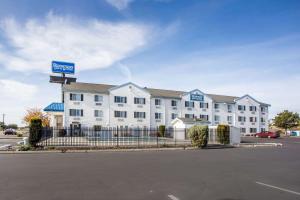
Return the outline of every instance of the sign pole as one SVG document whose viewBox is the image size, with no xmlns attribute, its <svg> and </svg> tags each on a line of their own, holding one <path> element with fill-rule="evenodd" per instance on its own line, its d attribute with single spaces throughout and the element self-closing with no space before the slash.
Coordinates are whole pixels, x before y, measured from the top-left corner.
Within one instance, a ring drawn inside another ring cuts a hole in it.
<svg viewBox="0 0 300 200">
<path fill-rule="evenodd" d="M 64 83 L 61 84 L 62 96 L 62 103 L 64 103 L 64 94 L 63 87 Z M 63 80 L 65 77 L 65 73 L 62 73 Z"/>
</svg>

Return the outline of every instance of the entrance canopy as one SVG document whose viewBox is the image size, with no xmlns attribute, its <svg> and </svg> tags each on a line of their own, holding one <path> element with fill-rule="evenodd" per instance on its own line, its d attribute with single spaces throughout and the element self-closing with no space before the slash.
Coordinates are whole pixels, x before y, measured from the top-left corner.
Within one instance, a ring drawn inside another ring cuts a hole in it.
<svg viewBox="0 0 300 200">
<path fill-rule="evenodd" d="M 64 112 L 64 104 L 62 103 L 52 103 L 45 108 L 44 109 L 45 112 Z"/>
</svg>

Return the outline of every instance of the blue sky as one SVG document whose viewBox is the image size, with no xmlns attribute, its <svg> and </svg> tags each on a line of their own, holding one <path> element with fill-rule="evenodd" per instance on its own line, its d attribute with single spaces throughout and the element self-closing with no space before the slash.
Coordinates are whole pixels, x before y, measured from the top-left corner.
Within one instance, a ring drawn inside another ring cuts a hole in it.
<svg viewBox="0 0 300 200">
<path fill-rule="evenodd" d="M 271 104 L 271 117 L 283 109 L 300 112 L 300 0 L 254 0 L 250 1 L 242 0 L 126 0 L 53 0 L 49 1 L 31 0 L 1 0 L 0 13 L 0 90 L 2 94 L 0 112 L 6 114 L 7 122 L 21 124 L 25 109 L 33 107 L 43 108 L 51 102 L 60 100 L 60 89 L 58 85 L 48 83 L 51 60 L 75 61 L 77 81 L 98 83 L 121 84 L 130 81 L 142 86 L 190 91 L 197 88 L 204 92 L 239 96 L 249 94 L 261 101 Z"/>
</svg>

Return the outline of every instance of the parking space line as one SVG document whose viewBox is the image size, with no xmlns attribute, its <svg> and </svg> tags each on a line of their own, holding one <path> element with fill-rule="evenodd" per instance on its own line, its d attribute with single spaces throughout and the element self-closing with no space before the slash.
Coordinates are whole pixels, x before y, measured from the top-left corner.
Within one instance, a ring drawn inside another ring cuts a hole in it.
<svg viewBox="0 0 300 200">
<path fill-rule="evenodd" d="M 257 184 L 272 188 L 280 190 L 286 192 L 291 193 L 297 195 L 299 195 L 300 197 L 300 193 L 298 192 L 293 191 L 288 189 L 282 188 L 275 186 L 267 184 L 260 182 L 256 182 Z"/>
<path fill-rule="evenodd" d="M 172 200 L 179 200 L 179 198 L 175 197 L 175 196 L 171 194 L 167 196 Z"/>
</svg>

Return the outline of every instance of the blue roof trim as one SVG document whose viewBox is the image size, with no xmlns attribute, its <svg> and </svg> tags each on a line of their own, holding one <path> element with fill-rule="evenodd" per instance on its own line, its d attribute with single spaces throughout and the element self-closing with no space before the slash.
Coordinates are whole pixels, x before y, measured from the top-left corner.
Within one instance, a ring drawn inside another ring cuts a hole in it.
<svg viewBox="0 0 300 200">
<path fill-rule="evenodd" d="M 64 103 L 52 103 L 45 108 L 44 107 L 44 111 L 49 112 L 64 112 Z"/>
</svg>

